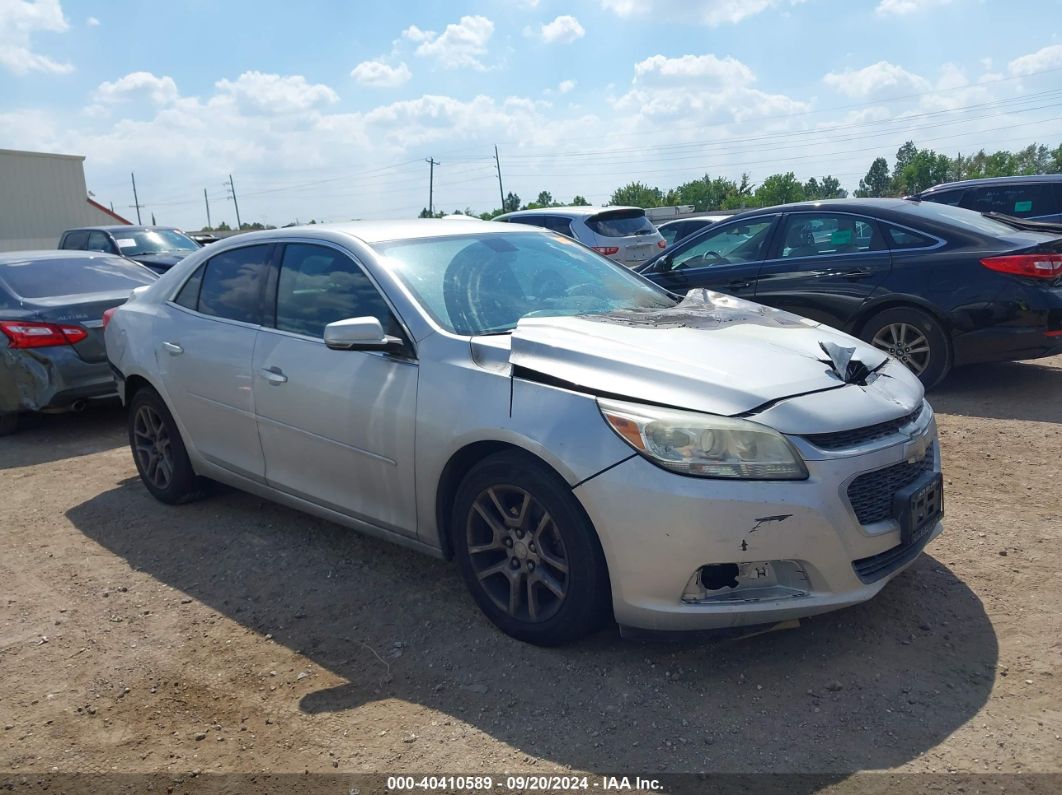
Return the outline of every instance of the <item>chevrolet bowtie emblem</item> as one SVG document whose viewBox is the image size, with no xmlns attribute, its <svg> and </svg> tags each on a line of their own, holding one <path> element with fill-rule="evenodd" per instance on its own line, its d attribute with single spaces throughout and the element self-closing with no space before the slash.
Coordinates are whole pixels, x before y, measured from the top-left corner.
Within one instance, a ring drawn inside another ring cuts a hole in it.
<svg viewBox="0 0 1062 795">
<path fill-rule="evenodd" d="M 843 347 L 832 342 L 819 342 L 820 347 L 829 358 L 823 363 L 830 364 L 835 374 L 844 382 L 865 386 L 866 378 L 871 372 L 866 365 L 854 357 L 856 351 L 855 347 Z"/>
</svg>

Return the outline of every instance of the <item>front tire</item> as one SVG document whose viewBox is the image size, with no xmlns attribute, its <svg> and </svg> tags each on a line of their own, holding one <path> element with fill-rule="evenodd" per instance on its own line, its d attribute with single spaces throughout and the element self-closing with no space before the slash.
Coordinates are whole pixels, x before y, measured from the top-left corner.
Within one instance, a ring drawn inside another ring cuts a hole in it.
<svg viewBox="0 0 1062 795">
<path fill-rule="evenodd" d="M 946 332 L 938 321 L 926 312 L 908 307 L 894 307 L 872 316 L 862 329 L 861 338 L 878 348 L 896 357 L 916 375 L 927 391 L 939 384 L 951 370 L 951 350 Z"/>
<path fill-rule="evenodd" d="M 128 428 L 130 445 L 140 478 L 150 493 L 161 502 L 169 504 L 186 503 L 205 496 L 210 481 L 195 474 L 175 422 L 160 395 L 153 389 L 146 387 L 136 392 L 130 403 L 128 414 Z"/>
<path fill-rule="evenodd" d="M 456 495 L 451 524 L 456 562 L 473 597 L 486 616 L 507 635 L 536 645 L 553 646 L 572 642 L 598 629 L 610 613 L 610 591 L 604 558 L 594 529 L 567 484 L 552 471 L 532 457 L 510 451 L 490 456 L 473 467 L 461 484 Z"/>
</svg>

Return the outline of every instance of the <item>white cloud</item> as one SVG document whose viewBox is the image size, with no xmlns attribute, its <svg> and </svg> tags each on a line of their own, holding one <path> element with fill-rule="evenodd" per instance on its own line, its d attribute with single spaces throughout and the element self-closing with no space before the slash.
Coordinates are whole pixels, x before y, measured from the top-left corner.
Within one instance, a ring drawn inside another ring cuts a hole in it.
<svg viewBox="0 0 1062 795">
<path fill-rule="evenodd" d="M 93 16 L 91 16 L 86 19 L 85 25 L 89 27 L 99 27 L 101 23 L 99 19 Z"/>
<path fill-rule="evenodd" d="M 479 58 L 487 53 L 487 44 L 494 32 L 494 23 L 485 17 L 478 16 L 463 16 L 458 23 L 450 23 L 441 34 L 434 31 L 425 31 L 413 24 L 402 33 L 403 38 L 418 44 L 415 55 L 434 59 L 445 68 L 451 69 L 463 67 L 468 67 L 480 70 L 487 69 Z"/>
<path fill-rule="evenodd" d="M 1033 53 L 1012 60 L 1008 65 L 1008 69 L 1011 74 L 1017 76 L 1023 76 L 1050 69 L 1062 67 L 1062 44 L 1048 45 Z"/>
<path fill-rule="evenodd" d="M 808 109 L 809 105 L 783 95 L 769 94 L 753 87 L 757 77 L 747 65 L 731 57 L 720 58 L 711 54 L 699 55 L 685 55 L 675 58 L 656 55 L 635 64 L 631 90 L 612 102 L 614 109 L 622 115 L 649 126 L 674 121 L 699 124 L 720 124 L 801 112 Z"/>
<path fill-rule="evenodd" d="M 863 99 L 888 94 L 897 95 L 907 93 L 917 93 L 929 90 L 931 86 L 928 80 L 899 66 L 884 60 L 857 70 L 848 69 L 839 73 L 829 73 L 823 77 L 823 82 L 848 97 Z"/>
<path fill-rule="evenodd" d="M 933 8 L 950 4 L 953 0 L 880 0 L 875 10 L 879 16 L 900 16 L 915 13 Z"/>
<path fill-rule="evenodd" d="M 128 74 L 113 82 L 103 82 L 97 87 L 94 96 L 98 102 L 110 104 L 145 95 L 154 103 L 158 105 L 172 103 L 179 95 L 175 81 L 169 76 L 160 77 L 144 70 Z"/>
<path fill-rule="evenodd" d="M 71 64 L 59 62 L 47 56 L 33 51 L 30 40 L 34 34 L 40 32 L 62 33 L 69 29 L 69 25 L 63 14 L 59 0 L 0 0 L 0 66 L 16 74 L 23 74 L 34 71 L 56 74 L 66 74 L 75 70 Z"/>
<path fill-rule="evenodd" d="M 561 94 L 566 94 L 573 90 L 576 86 L 576 81 L 568 79 L 562 81 L 557 88 L 557 92 Z"/>
<path fill-rule="evenodd" d="M 412 73 L 404 62 L 395 67 L 378 60 L 370 60 L 358 64 L 351 72 L 351 76 L 361 84 L 372 87 L 385 88 L 391 88 L 399 86 L 409 81 L 412 77 Z"/>
<path fill-rule="evenodd" d="M 585 29 L 574 16 L 564 15 L 556 17 L 552 22 L 541 25 L 541 39 L 548 44 L 558 43 L 569 44 L 585 36 Z"/>
<path fill-rule="evenodd" d="M 785 8 L 801 4 L 805 0 L 601 0 L 602 6 L 622 17 L 637 17 L 648 16 L 703 24 L 714 27 L 724 23 L 736 23 L 748 17 L 756 15 L 771 8 Z"/>
<path fill-rule="evenodd" d="M 253 71 L 243 72 L 235 82 L 223 79 L 214 84 L 223 95 L 230 97 L 242 107 L 254 112 L 280 114 L 304 112 L 318 106 L 336 103 L 340 99 L 334 90 L 323 84 L 309 84 L 302 75 L 284 76 Z"/>
</svg>

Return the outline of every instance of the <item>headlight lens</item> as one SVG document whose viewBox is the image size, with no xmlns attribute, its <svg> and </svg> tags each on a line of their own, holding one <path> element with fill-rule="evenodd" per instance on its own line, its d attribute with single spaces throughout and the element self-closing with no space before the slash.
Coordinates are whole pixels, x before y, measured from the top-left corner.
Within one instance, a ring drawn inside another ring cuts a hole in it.
<svg viewBox="0 0 1062 795">
<path fill-rule="evenodd" d="M 597 402 L 605 419 L 616 433 L 642 455 L 660 466 L 682 474 L 704 477 L 761 480 L 799 480 L 808 478 L 808 472 L 799 454 L 784 436 L 771 428 L 744 420 L 602 399 Z"/>
</svg>

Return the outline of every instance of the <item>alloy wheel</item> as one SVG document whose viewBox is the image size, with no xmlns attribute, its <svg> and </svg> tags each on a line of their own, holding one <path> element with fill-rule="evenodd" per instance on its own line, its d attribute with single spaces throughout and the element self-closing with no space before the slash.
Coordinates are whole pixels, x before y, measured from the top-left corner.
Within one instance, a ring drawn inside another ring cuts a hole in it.
<svg viewBox="0 0 1062 795">
<path fill-rule="evenodd" d="M 135 415 L 133 429 L 135 453 L 143 475 L 156 488 L 163 490 L 169 486 L 173 478 L 174 468 L 170 436 L 166 425 L 158 413 L 149 405 L 141 405 Z"/>
<path fill-rule="evenodd" d="M 930 343 L 924 333 L 917 327 L 908 323 L 898 322 L 885 325 L 874 336 L 871 342 L 874 346 L 895 356 L 916 375 L 921 375 L 929 365 L 931 356 Z"/>
<path fill-rule="evenodd" d="M 491 600 L 511 617 L 524 621 L 543 622 L 555 615 L 565 600 L 569 583 L 569 558 L 558 527 L 545 507 L 526 490 L 510 485 L 494 485 L 481 492 L 474 501 L 467 517 L 466 535 L 469 558 L 478 581 Z"/>
</svg>

